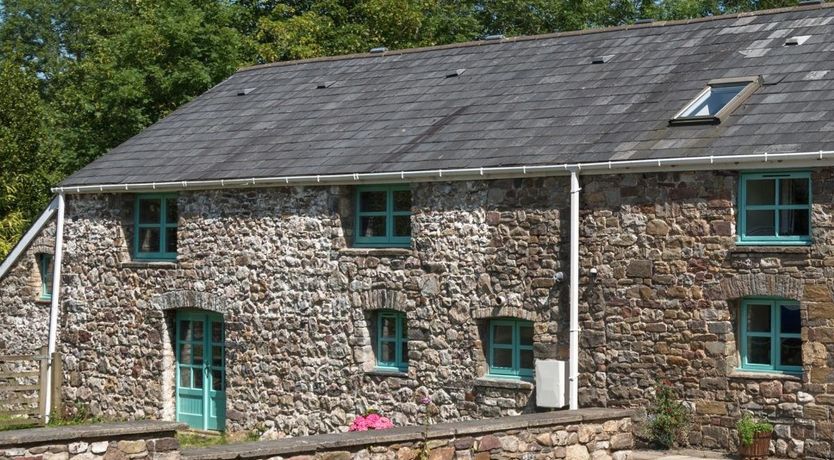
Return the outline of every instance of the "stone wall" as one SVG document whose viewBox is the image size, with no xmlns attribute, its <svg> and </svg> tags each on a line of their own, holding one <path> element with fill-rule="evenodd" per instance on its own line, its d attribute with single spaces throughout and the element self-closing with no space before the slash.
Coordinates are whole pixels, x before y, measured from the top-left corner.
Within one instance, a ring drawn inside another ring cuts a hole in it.
<svg viewBox="0 0 834 460">
<path fill-rule="evenodd" d="M 632 426 L 628 411 L 587 409 L 577 411 L 544 413 L 465 422 L 395 428 L 386 430 L 314 436 L 227 446 L 182 450 L 184 460 L 236 460 L 240 459 L 307 460 L 413 460 L 423 455 L 432 460 L 547 459 L 588 460 L 626 460 L 633 445 Z"/>
<path fill-rule="evenodd" d="M 70 458 L 77 460 L 125 460 L 130 459 L 177 460 L 181 459 L 176 431 L 185 427 L 181 423 L 141 421 L 140 422 L 51 428 L 38 428 L 0 432 L 0 460 L 66 460 Z"/>
<path fill-rule="evenodd" d="M 41 277 L 37 260 L 38 254 L 54 254 L 54 219 L 44 229 L 13 265 L 8 273 L 0 281 L 0 351 L 0 355 L 9 354 L 28 354 L 35 353 L 43 346 L 47 345 L 48 321 L 50 302 L 41 300 Z"/>
</svg>

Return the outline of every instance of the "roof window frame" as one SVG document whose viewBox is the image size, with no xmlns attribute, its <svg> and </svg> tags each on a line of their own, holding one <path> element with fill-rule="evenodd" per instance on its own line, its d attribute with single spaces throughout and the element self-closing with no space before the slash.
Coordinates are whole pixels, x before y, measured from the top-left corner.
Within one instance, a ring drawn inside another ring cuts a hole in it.
<svg viewBox="0 0 834 460">
<path fill-rule="evenodd" d="M 719 124 L 723 121 L 743 103 L 745 102 L 747 98 L 762 86 L 763 81 L 761 76 L 748 76 L 744 77 L 738 77 L 714 79 L 707 82 L 706 87 L 702 90 L 669 120 L 669 126 L 681 125 L 704 124 Z M 692 106 L 700 102 L 703 97 L 715 88 L 744 85 L 741 91 L 726 103 L 719 111 L 712 115 L 686 116 L 682 115 L 690 110 Z"/>
</svg>

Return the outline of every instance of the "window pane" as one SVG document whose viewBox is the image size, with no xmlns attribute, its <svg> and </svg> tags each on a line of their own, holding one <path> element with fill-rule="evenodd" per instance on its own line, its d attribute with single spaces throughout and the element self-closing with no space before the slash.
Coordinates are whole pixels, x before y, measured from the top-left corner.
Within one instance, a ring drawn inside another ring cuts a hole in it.
<svg viewBox="0 0 834 460">
<path fill-rule="evenodd" d="M 191 369 L 187 367 L 181 367 L 179 371 L 180 371 L 180 387 L 191 387 Z"/>
<path fill-rule="evenodd" d="M 508 349 L 504 349 L 495 348 L 493 351 L 493 361 L 491 365 L 494 367 L 512 368 L 512 350 Z"/>
<path fill-rule="evenodd" d="M 386 199 L 387 191 L 369 191 L 367 192 L 360 192 L 360 212 L 383 212 L 387 210 L 386 203 Z"/>
<path fill-rule="evenodd" d="M 223 374 L 221 370 L 213 370 L 211 375 L 212 381 L 212 390 L 217 391 L 224 391 L 223 382 Z"/>
<path fill-rule="evenodd" d="M 394 222 L 394 236 L 404 236 L 406 237 L 411 236 L 411 216 L 393 216 Z"/>
<path fill-rule="evenodd" d="M 753 364 L 762 364 L 771 365 L 771 360 L 770 354 L 771 350 L 771 339 L 768 337 L 748 337 L 747 362 Z"/>
<path fill-rule="evenodd" d="M 388 363 L 396 362 L 396 343 L 389 341 L 385 341 L 380 344 L 380 361 Z"/>
<path fill-rule="evenodd" d="M 748 180 L 746 183 L 746 205 L 776 205 L 775 194 L 775 179 L 758 179 L 756 180 Z"/>
<path fill-rule="evenodd" d="M 177 198 L 171 198 L 166 200 L 166 224 L 173 224 L 177 223 L 178 217 Z"/>
<path fill-rule="evenodd" d="M 411 190 L 405 190 L 403 191 L 393 191 L 393 201 L 394 199 L 393 208 L 394 211 L 411 211 Z"/>
<path fill-rule="evenodd" d="M 779 232 L 780 236 L 809 236 L 809 210 L 805 209 L 803 210 L 780 210 L 780 218 Z"/>
<path fill-rule="evenodd" d="M 521 369 L 534 369 L 534 359 L 532 350 L 521 350 L 520 353 L 520 365 Z"/>
<path fill-rule="evenodd" d="M 203 388 L 203 374 L 201 369 L 194 369 L 193 372 L 194 383 L 193 388 Z"/>
<path fill-rule="evenodd" d="M 780 354 L 780 361 L 783 366 L 802 366 L 801 351 L 801 339 L 797 338 L 787 338 L 781 339 Z"/>
<path fill-rule="evenodd" d="M 153 228 L 139 228 L 139 251 L 142 252 L 152 252 L 150 253 L 160 252 L 160 229 L 155 227 Z"/>
<path fill-rule="evenodd" d="M 52 276 L 54 268 L 54 264 L 52 255 L 46 254 L 42 254 L 40 262 L 41 266 L 41 270 L 43 294 L 48 295 L 52 292 Z"/>
<path fill-rule="evenodd" d="M 193 348 L 193 355 L 192 364 L 197 365 L 202 365 L 203 363 L 203 346 L 201 345 L 194 345 Z"/>
<path fill-rule="evenodd" d="M 179 336 L 179 340 L 186 341 L 191 340 L 190 327 L 190 321 L 186 320 L 181 320 L 180 323 Z"/>
<path fill-rule="evenodd" d="M 386 236 L 386 218 L 383 216 L 372 216 L 368 217 L 360 217 L 360 224 L 359 235 L 365 237 L 382 237 Z"/>
<path fill-rule="evenodd" d="M 800 310 L 799 305 L 782 305 L 780 308 L 781 314 L 780 327 L 782 333 L 792 333 L 799 334 L 801 329 Z"/>
<path fill-rule="evenodd" d="M 203 321 L 192 321 L 193 340 L 202 341 L 204 337 L 203 331 L 204 327 Z"/>
<path fill-rule="evenodd" d="M 223 338 L 223 323 L 221 322 L 215 321 L 211 323 L 211 328 L 212 332 L 211 333 L 212 337 L 211 340 L 216 343 L 222 343 L 224 339 Z"/>
<path fill-rule="evenodd" d="M 383 316 L 380 321 L 381 325 L 381 333 L 382 337 L 395 338 L 396 336 L 396 318 L 389 316 Z"/>
<path fill-rule="evenodd" d="M 513 327 L 510 325 L 495 325 L 493 329 L 493 340 L 495 344 L 505 344 L 509 345 L 512 344 L 513 332 Z"/>
<path fill-rule="evenodd" d="M 178 234 L 177 228 L 166 228 L 166 252 L 173 253 L 177 253 L 177 232 Z"/>
<path fill-rule="evenodd" d="M 161 222 L 161 199 L 141 199 L 139 202 L 139 224 L 152 224 Z"/>
<path fill-rule="evenodd" d="M 805 178 L 800 179 L 780 179 L 780 204 L 809 204 L 809 185 L 810 181 Z"/>
<path fill-rule="evenodd" d="M 746 213 L 746 235 L 751 236 L 775 236 L 774 215 L 774 211 L 764 210 L 748 210 Z"/>
<path fill-rule="evenodd" d="M 219 346 L 214 346 L 211 348 L 212 352 L 212 365 L 217 367 L 223 366 L 223 347 Z"/>
<path fill-rule="evenodd" d="M 747 312 L 747 332 L 771 332 L 771 314 L 770 305 L 761 305 L 749 304 Z"/>
<path fill-rule="evenodd" d="M 525 346 L 532 346 L 533 342 L 533 330 L 532 326 L 524 325 L 519 326 L 520 340 L 520 345 Z"/>
<path fill-rule="evenodd" d="M 180 363 L 185 364 L 190 364 L 192 361 L 192 353 L 191 344 L 182 344 L 180 351 Z"/>
<path fill-rule="evenodd" d="M 402 353 L 401 362 L 405 363 L 409 363 L 408 352 L 408 343 L 406 338 L 402 343 Z"/>
</svg>

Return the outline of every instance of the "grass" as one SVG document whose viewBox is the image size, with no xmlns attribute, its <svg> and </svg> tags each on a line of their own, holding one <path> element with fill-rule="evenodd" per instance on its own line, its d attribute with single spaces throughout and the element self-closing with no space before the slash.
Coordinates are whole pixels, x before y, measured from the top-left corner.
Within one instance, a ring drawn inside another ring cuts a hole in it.
<svg viewBox="0 0 834 460">
<path fill-rule="evenodd" d="M 236 434 L 230 436 L 226 433 L 208 434 L 192 432 L 177 432 L 177 438 L 181 447 L 188 448 L 197 448 L 256 441 L 260 439 L 260 433 L 256 430 L 247 432 L 244 435 Z"/>
</svg>

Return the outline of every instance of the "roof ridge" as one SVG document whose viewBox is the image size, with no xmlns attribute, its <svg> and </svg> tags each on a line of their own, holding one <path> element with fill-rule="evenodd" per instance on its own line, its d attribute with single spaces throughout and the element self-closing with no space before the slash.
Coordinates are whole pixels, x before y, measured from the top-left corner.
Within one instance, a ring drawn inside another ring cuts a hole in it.
<svg viewBox="0 0 834 460">
<path fill-rule="evenodd" d="M 382 53 L 359 53 L 317 57 L 287 61 L 281 61 L 242 67 L 235 72 L 238 73 L 274 67 L 280 67 L 319 62 L 349 60 L 373 57 L 393 56 L 419 53 L 438 50 L 497 45 L 509 43 L 541 40 L 564 37 L 612 32 L 627 30 L 674 26 L 754 16 L 762 16 L 797 11 L 808 11 L 822 9 L 834 8 L 834 2 L 805 5 L 768 9 L 686 19 L 663 21 L 656 21 L 645 23 L 557 32 L 534 35 L 524 35 L 497 40 L 479 40 L 405 49 L 386 51 Z"/>
</svg>

